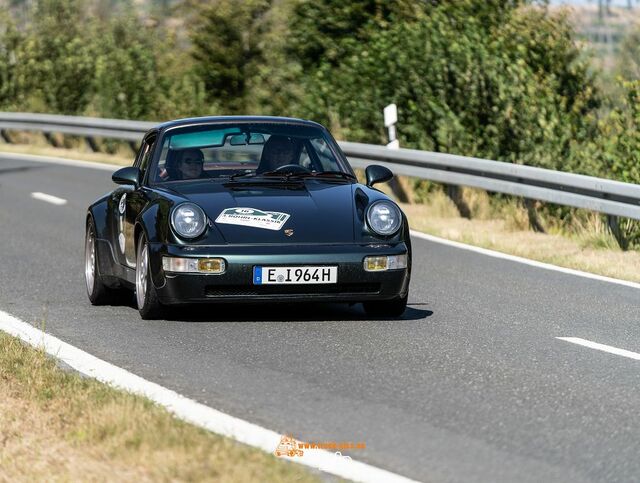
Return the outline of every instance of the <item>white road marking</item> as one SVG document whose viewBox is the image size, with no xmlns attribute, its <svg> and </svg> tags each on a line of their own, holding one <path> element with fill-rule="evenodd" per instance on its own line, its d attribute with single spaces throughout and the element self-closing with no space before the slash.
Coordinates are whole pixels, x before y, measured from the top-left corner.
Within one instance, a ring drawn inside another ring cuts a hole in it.
<svg viewBox="0 0 640 483">
<path fill-rule="evenodd" d="M 63 205 L 67 203 L 67 199 L 60 198 L 55 196 L 40 192 L 32 192 L 31 195 L 32 198 L 50 203 L 56 205 Z"/>
<path fill-rule="evenodd" d="M 417 238 L 481 254 L 492 257 L 528 265 L 538 268 L 559 272 L 570 275 L 586 278 L 603 282 L 612 283 L 636 289 L 640 289 L 640 283 L 633 282 L 599 275 L 537 261 L 475 246 L 445 239 L 413 230 L 411 230 L 411 235 Z"/>
<path fill-rule="evenodd" d="M 628 350 L 622 349 L 607 345 L 594 342 L 585 339 L 574 337 L 556 337 L 556 339 L 562 340 L 568 342 L 601 351 L 625 357 L 636 360 L 640 360 L 640 353 L 633 352 Z"/>
<path fill-rule="evenodd" d="M 33 346 L 44 349 L 46 353 L 59 359 L 81 373 L 117 388 L 145 397 L 161 405 L 181 419 L 195 425 L 273 454 L 280 441 L 282 435 L 252 423 L 229 415 L 185 397 L 173 391 L 111 364 L 56 338 L 5 312 L 0 311 L 0 330 L 12 335 Z M 344 478 L 361 482 L 388 482 L 409 483 L 414 481 L 400 475 L 360 462 L 341 457 L 332 452 L 321 450 L 304 450 L 304 456 L 282 457 L 290 461 L 314 468 Z"/>
<path fill-rule="evenodd" d="M 123 166 L 107 163 L 102 163 L 85 161 L 62 158 L 14 153 L 0 153 L 0 160 L 22 160 L 30 162 L 38 162 L 47 163 L 70 166 L 96 169 L 110 171 L 112 172 Z"/>
</svg>

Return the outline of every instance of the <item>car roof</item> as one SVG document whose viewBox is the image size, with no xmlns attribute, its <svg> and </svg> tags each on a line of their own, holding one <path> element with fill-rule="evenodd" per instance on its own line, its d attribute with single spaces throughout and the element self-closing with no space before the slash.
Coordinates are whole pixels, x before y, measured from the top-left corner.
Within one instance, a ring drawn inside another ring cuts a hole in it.
<svg viewBox="0 0 640 483">
<path fill-rule="evenodd" d="M 271 116 L 209 116 L 205 117 L 199 117 L 179 119 L 165 122 L 154 127 L 153 131 L 163 131 L 171 128 L 190 125 L 196 125 L 238 123 L 269 123 L 306 125 L 306 126 L 318 128 L 325 130 L 324 126 L 313 121 L 295 118 Z"/>
</svg>

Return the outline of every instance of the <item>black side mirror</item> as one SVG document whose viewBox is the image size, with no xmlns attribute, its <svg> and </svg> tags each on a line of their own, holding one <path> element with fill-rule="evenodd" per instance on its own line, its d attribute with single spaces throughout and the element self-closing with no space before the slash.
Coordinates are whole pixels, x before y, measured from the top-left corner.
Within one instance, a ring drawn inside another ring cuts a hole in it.
<svg viewBox="0 0 640 483">
<path fill-rule="evenodd" d="M 134 185 L 135 188 L 138 188 L 140 184 L 141 173 L 139 169 L 135 167 L 125 167 L 120 169 L 113 173 L 112 178 L 113 182 L 117 184 L 124 185 Z"/>
<path fill-rule="evenodd" d="M 377 165 L 371 165 L 366 168 L 365 172 L 366 176 L 366 185 L 370 187 L 377 183 L 381 183 L 389 181 L 393 178 L 393 173 L 387 168 L 383 166 Z"/>
</svg>

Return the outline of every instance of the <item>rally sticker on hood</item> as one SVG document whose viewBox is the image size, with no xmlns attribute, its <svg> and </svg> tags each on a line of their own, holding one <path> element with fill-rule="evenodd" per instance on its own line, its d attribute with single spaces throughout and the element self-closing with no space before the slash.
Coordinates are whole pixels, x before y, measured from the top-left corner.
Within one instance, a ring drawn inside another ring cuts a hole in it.
<svg viewBox="0 0 640 483">
<path fill-rule="evenodd" d="M 263 211 L 251 208 L 239 208 L 228 208 L 222 211 L 215 221 L 217 223 L 238 225 L 273 230 L 280 230 L 285 223 L 289 219 L 290 215 L 286 213 Z"/>
</svg>

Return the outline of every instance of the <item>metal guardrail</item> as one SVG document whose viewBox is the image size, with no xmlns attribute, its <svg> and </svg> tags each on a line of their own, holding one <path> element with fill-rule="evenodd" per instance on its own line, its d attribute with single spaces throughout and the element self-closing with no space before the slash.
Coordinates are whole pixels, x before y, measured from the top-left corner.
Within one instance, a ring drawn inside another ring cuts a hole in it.
<svg viewBox="0 0 640 483">
<path fill-rule="evenodd" d="M 455 186 L 465 186 L 599 212 L 607 214 L 640 220 L 640 185 L 545 169 L 490 160 L 448 154 L 406 149 L 392 150 L 382 146 L 348 142 L 338 142 L 353 167 L 363 168 L 372 163 L 381 164 L 393 170 L 396 174 L 424 179 Z M 0 113 L 0 130 L 34 131 L 46 133 L 60 133 L 88 137 L 102 137 L 134 142 L 140 141 L 143 134 L 157 123 L 122 120 L 24 113 L 6 113 Z"/>
<path fill-rule="evenodd" d="M 0 112 L 0 130 L 34 131 L 48 133 L 60 133 L 88 137 L 102 137 L 134 142 L 140 142 L 143 134 L 158 123 L 136 121 L 69 116 L 42 114 Z"/>
</svg>

